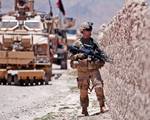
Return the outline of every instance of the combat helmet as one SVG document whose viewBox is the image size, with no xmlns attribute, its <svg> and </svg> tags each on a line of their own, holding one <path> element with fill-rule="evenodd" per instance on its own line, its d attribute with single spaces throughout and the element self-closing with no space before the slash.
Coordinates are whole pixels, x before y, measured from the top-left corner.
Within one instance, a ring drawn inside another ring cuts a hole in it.
<svg viewBox="0 0 150 120">
<path fill-rule="evenodd" d="M 22 6 L 27 3 L 27 0 L 19 0 L 19 4 Z"/>
<path fill-rule="evenodd" d="M 83 22 L 80 27 L 80 31 L 82 34 L 83 30 L 87 30 L 92 31 L 93 22 L 92 24 L 92 22 Z"/>
</svg>

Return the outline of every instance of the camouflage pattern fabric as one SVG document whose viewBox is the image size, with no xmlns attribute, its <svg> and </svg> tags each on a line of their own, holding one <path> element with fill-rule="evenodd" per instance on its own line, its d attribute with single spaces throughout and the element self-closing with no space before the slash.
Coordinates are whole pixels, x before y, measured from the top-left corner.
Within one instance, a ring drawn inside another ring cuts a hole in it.
<svg viewBox="0 0 150 120">
<path fill-rule="evenodd" d="M 88 61 L 88 59 L 83 59 L 81 60 L 76 58 L 82 56 L 80 52 L 79 54 L 72 55 L 70 56 L 71 62 L 71 64 L 70 62 L 72 68 L 76 68 L 78 72 L 78 76 L 77 80 L 78 82 L 78 86 L 80 90 L 80 101 L 82 108 L 87 108 L 89 104 L 88 91 L 90 83 L 90 79 L 95 90 L 97 98 L 99 102 L 100 107 L 103 107 L 104 105 L 104 96 L 103 85 L 103 81 L 100 74 L 99 69 L 100 68 L 105 64 L 98 61 Z M 82 39 L 79 40 L 73 44 L 75 46 L 79 48 L 83 47 L 85 45 L 82 43 Z M 95 42 L 94 44 L 92 37 L 86 44 L 92 45 L 96 47 L 94 48 L 98 48 L 98 47 Z"/>
</svg>

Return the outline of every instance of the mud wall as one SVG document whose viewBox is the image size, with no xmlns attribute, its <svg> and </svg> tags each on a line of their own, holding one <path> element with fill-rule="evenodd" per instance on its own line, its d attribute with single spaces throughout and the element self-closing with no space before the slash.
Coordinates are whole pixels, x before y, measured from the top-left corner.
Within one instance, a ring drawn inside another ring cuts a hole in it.
<svg viewBox="0 0 150 120">
<path fill-rule="evenodd" d="M 113 120 L 150 120 L 150 10 L 149 6 L 145 2 L 137 1 L 138 2 L 133 2 L 125 1 L 128 3 L 124 5 L 122 10 L 118 12 L 118 15 L 114 17 L 112 21 L 108 25 L 105 29 L 104 33 L 103 38 L 99 41 L 104 48 L 106 52 L 113 58 L 113 64 L 106 63 L 105 67 L 101 70 L 102 76 L 104 80 L 105 86 L 105 93 L 107 97 L 107 104 L 109 105 L 111 113 Z"/>
</svg>

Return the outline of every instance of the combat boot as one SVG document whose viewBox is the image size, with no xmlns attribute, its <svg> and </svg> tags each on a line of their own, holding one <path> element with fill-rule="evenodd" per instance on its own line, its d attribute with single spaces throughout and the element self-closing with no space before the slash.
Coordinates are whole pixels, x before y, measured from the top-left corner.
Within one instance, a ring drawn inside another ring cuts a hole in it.
<svg viewBox="0 0 150 120">
<path fill-rule="evenodd" d="M 101 106 L 103 107 L 100 107 L 100 113 L 103 113 L 108 111 L 108 107 L 107 109 L 105 106 Z"/>
<path fill-rule="evenodd" d="M 82 110 L 82 114 L 86 115 L 84 116 L 89 116 L 87 109 L 88 108 L 84 108 L 83 106 Z"/>
</svg>

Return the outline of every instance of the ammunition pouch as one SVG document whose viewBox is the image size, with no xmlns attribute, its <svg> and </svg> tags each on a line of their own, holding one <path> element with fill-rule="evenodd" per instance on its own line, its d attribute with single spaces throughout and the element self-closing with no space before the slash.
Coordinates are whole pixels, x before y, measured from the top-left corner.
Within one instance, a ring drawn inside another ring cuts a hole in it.
<svg viewBox="0 0 150 120">
<path fill-rule="evenodd" d="M 82 59 L 84 60 L 78 60 L 79 63 L 77 67 L 78 71 L 79 71 L 83 72 L 88 71 L 88 60 L 86 59 Z"/>
<path fill-rule="evenodd" d="M 82 59 L 84 60 L 79 60 L 77 61 L 71 60 L 70 64 L 73 69 L 77 69 L 77 70 L 82 72 L 86 71 L 91 70 L 99 69 L 104 66 L 105 62 L 99 60 L 95 61 L 88 61 L 88 59 Z"/>
<path fill-rule="evenodd" d="M 84 72 L 85 71 L 92 70 L 99 69 L 104 66 L 105 63 L 102 61 L 89 61 L 86 59 L 85 59 L 81 61 L 80 60 L 77 66 L 78 71 Z"/>
</svg>

